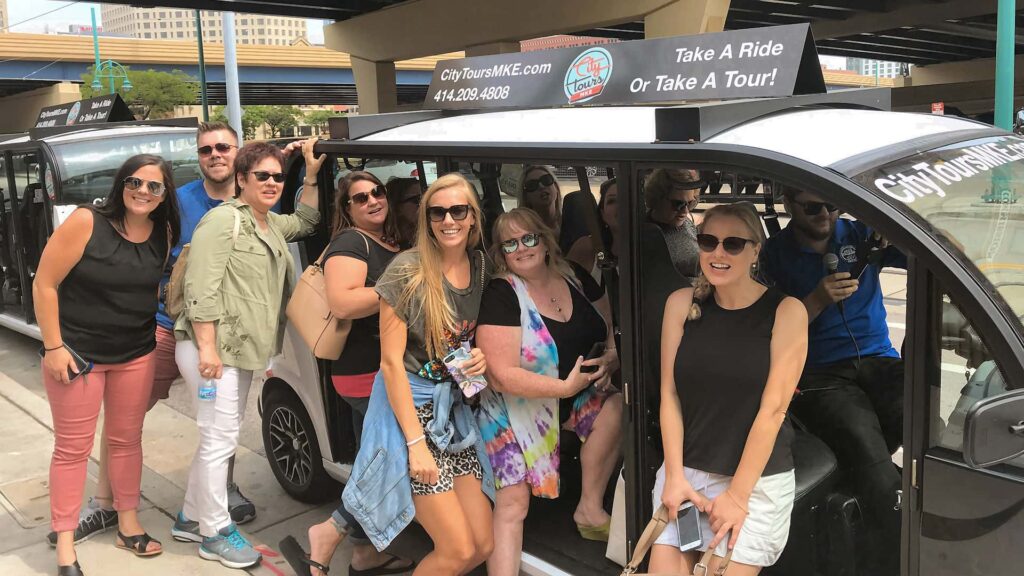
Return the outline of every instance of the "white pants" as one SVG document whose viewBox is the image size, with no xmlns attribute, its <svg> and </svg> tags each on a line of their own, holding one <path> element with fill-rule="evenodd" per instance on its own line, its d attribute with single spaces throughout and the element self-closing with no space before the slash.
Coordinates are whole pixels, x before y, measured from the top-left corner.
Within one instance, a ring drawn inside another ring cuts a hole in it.
<svg viewBox="0 0 1024 576">
<path fill-rule="evenodd" d="M 252 379 L 252 372 L 224 365 L 221 379 L 215 380 L 216 394 L 213 400 L 198 400 L 198 388 L 208 380 L 199 374 L 199 351 L 191 340 L 176 342 L 176 362 L 182 376 L 188 384 L 193 401 L 197 403 L 197 422 L 200 438 L 200 442 L 191 465 L 183 509 L 184 516 L 190 520 L 198 521 L 201 535 L 208 537 L 216 536 L 219 530 L 232 522 L 228 509 L 227 482 L 229 460 L 235 453 L 238 444 L 240 428 Z"/>
</svg>

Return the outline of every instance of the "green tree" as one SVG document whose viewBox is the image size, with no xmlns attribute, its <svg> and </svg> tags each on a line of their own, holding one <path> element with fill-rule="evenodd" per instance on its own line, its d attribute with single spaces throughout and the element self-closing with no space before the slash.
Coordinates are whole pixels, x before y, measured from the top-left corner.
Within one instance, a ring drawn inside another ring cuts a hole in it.
<svg viewBox="0 0 1024 576">
<path fill-rule="evenodd" d="M 129 106 L 136 117 L 142 120 L 173 116 L 175 106 L 196 104 L 199 84 L 180 69 L 169 72 L 160 72 L 152 70 L 140 71 L 124 67 L 132 86 L 131 91 L 125 91 L 121 81 L 114 79 L 118 87 L 117 91 Z M 103 89 L 95 90 L 91 86 L 94 75 L 94 67 L 90 67 L 86 73 L 81 76 L 83 83 L 79 89 L 83 98 L 90 98 L 109 93 L 109 78 L 101 78 Z"/>
<path fill-rule="evenodd" d="M 344 116 L 344 113 L 338 113 L 328 110 L 315 110 L 305 114 L 305 122 L 309 125 L 315 127 L 318 132 L 323 133 L 328 131 L 329 125 L 329 120 L 331 117 Z"/>
<path fill-rule="evenodd" d="M 276 105 L 278 106 L 267 106 L 264 121 L 268 128 L 270 138 L 276 138 L 281 136 L 282 131 L 290 129 L 298 125 L 303 116 L 301 110 L 294 106 Z"/>
<path fill-rule="evenodd" d="M 242 140 L 249 141 L 256 139 L 256 130 L 265 123 L 267 106 L 254 106 L 246 106 L 242 108 Z M 220 106 L 214 108 L 211 113 L 211 120 L 229 123 L 226 107 Z"/>
</svg>

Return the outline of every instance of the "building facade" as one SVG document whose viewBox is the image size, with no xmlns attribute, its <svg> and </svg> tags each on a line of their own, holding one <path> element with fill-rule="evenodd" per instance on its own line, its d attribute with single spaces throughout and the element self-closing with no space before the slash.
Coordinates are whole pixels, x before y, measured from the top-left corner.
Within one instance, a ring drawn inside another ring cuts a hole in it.
<svg viewBox="0 0 1024 576">
<path fill-rule="evenodd" d="M 7 32 L 7 28 L 10 24 L 9 19 L 7 0 L 0 0 L 0 33 Z"/>
<path fill-rule="evenodd" d="M 872 76 L 876 75 L 876 68 L 878 77 L 890 78 L 894 78 L 901 75 L 901 64 L 897 62 L 882 61 L 859 58 L 847 58 L 847 62 L 846 69 L 867 76 Z"/>
<path fill-rule="evenodd" d="M 183 40 L 196 38 L 195 11 L 177 8 L 142 8 L 124 5 L 102 5 L 101 12 L 103 29 L 107 34 L 122 35 L 143 39 Z M 271 45 L 288 46 L 296 40 L 307 36 L 306 19 L 275 16 L 235 13 L 235 28 L 236 44 Z M 203 10 L 201 14 L 204 40 L 208 42 L 223 42 L 222 13 Z"/>
</svg>

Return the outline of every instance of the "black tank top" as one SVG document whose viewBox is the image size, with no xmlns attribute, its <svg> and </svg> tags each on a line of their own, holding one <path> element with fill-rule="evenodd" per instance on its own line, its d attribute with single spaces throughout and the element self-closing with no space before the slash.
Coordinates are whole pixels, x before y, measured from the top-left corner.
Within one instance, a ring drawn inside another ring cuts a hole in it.
<svg viewBox="0 0 1024 576">
<path fill-rule="evenodd" d="M 155 316 L 157 309 L 157 291 L 166 255 L 167 234 L 155 226 L 148 240 L 141 243 L 134 243 L 122 237 L 107 218 L 90 210 L 93 214 L 93 230 L 82 257 L 60 285 L 58 291 L 61 334 L 64 342 L 83 357 L 98 364 L 117 364 L 143 356 L 155 348 Z"/>
<path fill-rule="evenodd" d="M 723 475 L 734 475 L 758 410 L 769 372 L 771 339 L 777 308 L 786 295 L 776 289 L 769 288 L 754 304 L 743 309 L 727 310 L 718 306 L 713 295 L 701 303 L 702 315 L 700 319 L 687 321 L 676 357 L 674 374 L 684 421 L 684 447 L 683 462 L 685 466 Z M 780 430 L 763 476 L 784 472 L 794 468 L 791 450 L 793 431 L 787 419 Z"/>
</svg>

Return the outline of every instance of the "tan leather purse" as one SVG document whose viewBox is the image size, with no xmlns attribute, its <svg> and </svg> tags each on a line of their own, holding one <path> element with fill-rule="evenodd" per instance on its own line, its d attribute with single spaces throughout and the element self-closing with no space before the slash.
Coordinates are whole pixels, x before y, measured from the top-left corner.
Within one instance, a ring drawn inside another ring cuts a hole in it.
<svg viewBox="0 0 1024 576">
<path fill-rule="evenodd" d="M 298 281 L 286 308 L 286 316 L 317 359 L 334 360 L 340 358 L 352 326 L 352 320 L 336 318 L 331 311 L 326 296 L 326 286 L 322 263 L 328 249 L 326 247 L 318 259 L 305 269 Z M 370 249 L 365 235 L 360 234 L 366 244 L 367 255 Z"/>
<path fill-rule="evenodd" d="M 667 510 L 664 505 L 660 505 L 637 542 L 630 560 L 623 569 L 619 576 L 680 576 L 679 574 L 669 573 L 640 573 L 636 571 L 645 558 L 657 539 L 665 529 L 669 521 Z M 709 548 L 702 556 L 700 560 L 694 567 L 692 574 L 687 576 L 724 576 L 730 562 L 733 550 L 729 550 L 715 572 L 709 572 L 709 563 L 713 556 L 713 549 Z"/>
<path fill-rule="evenodd" d="M 164 289 L 165 314 L 172 320 L 176 320 L 185 308 L 183 285 L 190 249 L 190 244 L 185 244 L 171 269 L 169 280 Z M 237 209 L 235 209 L 232 233 L 232 246 L 237 240 L 240 227 L 240 217 Z M 167 255 L 169 260 L 170 248 Z"/>
</svg>

